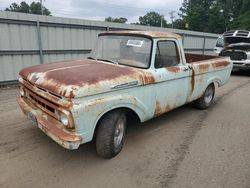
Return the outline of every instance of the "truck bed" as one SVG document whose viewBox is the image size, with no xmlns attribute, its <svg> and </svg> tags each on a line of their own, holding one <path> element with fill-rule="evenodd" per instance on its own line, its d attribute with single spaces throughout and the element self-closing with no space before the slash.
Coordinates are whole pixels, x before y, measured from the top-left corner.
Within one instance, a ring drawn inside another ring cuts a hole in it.
<svg viewBox="0 0 250 188">
<path fill-rule="evenodd" d="M 206 55 L 193 54 L 189 53 L 185 53 L 186 63 L 192 64 L 193 63 L 199 63 L 201 61 L 207 60 L 214 59 L 218 58 L 218 56 Z"/>
<path fill-rule="evenodd" d="M 192 101 L 199 98 L 202 95 L 206 88 L 212 81 L 220 86 L 225 84 L 229 79 L 232 67 L 232 64 L 229 58 L 225 57 L 221 57 L 209 55 L 202 55 L 187 53 L 185 53 L 186 61 L 186 63 L 191 65 L 192 70 L 191 77 L 191 92 L 189 97 L 189 101 Z"/>
</svg>

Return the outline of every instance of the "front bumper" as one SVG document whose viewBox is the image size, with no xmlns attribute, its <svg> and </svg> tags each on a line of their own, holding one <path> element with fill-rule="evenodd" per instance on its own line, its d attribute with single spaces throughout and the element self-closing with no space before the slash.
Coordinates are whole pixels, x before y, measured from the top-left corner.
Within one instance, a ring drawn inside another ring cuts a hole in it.
<svg viewBox="0 0 250 188">
<path fill-rule="evenodd" d="M 36 118 L 37 124 L 40 129 L 51 138 L 60 145 L 65 148 L 70 150 L 77 149 L 82 142 L 82 138 L 72 132 L 66 130 L 65 128 L 59 121 L 43 112 L 43 111 L 39 109 L 30 102 L 21 97 L 18 97 L 17 100 L 18 103 L 23 112 L 27 115 L 30 113 L 34 115 Z"/>
</svg>

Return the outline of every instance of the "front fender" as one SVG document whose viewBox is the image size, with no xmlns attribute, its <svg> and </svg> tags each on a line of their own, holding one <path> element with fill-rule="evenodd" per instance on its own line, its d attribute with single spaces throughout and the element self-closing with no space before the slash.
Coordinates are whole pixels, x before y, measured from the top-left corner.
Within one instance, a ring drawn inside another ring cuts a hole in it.
<svg viewBox="0 0 250 188">
<path fill-rule="evenodd" d="M 93 137 L 96 126 L 101 117 L 106 113 L 112 110 L 119 108 L 128 108 L 134 111 L 138 116 L 141 122 L 145 121 L 151 118 L 151 116 L 150 112 L 144 104 L 137 98 L 132 96 L 126 95 L 122 95 L 108 96 L 104 96 L 100 98 L 95 97 L 94 99 L 90 99 L 86 101 L 79 103 L 72 108 L 72 112 L 74 120 L 76 131 L 82 138 L 84 144 L 85 143 L 91 141 Z"/>
</svg>

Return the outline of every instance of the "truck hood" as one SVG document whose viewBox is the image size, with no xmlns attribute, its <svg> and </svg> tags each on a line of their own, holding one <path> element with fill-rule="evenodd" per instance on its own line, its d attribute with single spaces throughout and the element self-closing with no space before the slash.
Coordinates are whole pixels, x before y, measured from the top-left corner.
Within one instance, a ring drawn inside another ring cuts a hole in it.
<svg viewBox="0 0 250 188">
<path fill-rule="evenodd" d="M 226 45 L 226 49 L 236 49 L 250 51 L 250 43 L 246 43 L 242 42 L 240 43 L 233 43 L 227 46 Z"/>
<path fill-rule="evenodd" d="M 225 37 L 225 44 L 226 44 L 225 48 L 228 49 L 236 49 L 249 51 L 250 49 L 250 38 L 248 37 Z"/>
<path fill-rule="evenodd" d="M 87 59 L 85 60 L 65 61 L 61 62 L 51 63 L 34 66 L 26 68 L 20 71 L 20 76 L 34 85 L 51 92 L 57 95 L 61 96 L 65 98 L 76 98 L 107 92 L 118 89 L 140 85 L 152 83 L 155 81 L 152 75 L 149 71 L 126 66 L 110 64 Z"/>
</svg>

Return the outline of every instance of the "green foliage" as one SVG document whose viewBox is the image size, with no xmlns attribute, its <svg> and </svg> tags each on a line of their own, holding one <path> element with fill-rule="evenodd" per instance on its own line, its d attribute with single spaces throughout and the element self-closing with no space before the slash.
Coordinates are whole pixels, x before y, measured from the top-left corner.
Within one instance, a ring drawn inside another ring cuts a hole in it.
<svg viewBox="0 0 250 188">
<path fill-rule="evenodd" d="M 242 5 L 240 11 L 240 13 L 244 14 L 245 13 L 250 11 L 250 0 L 242 0 Z"/>
<path fill-rule="evenodd" d="M 153 12 L 148 12 L 146 15 L 142 16 L 139 17 L 139 23 L 140 25 L 144 25 L 153 26 L 160 27 L 162 23 L 163 28 L 167 26 L 167 22 L 164 18 L 163 16 L 156 12 L 152 11 Z"/>
<path fill-rule="evenodd" d="M 29 13 L 29 5 L 24 1 L 22 1 L 19 6 L 17 3 L 13 3 L 8 7 L 10 8 L 6 8 L 5 11 L 21 12 L 25 13 Z"/>
<path fill-rule="evenodd" d="M 245 12 L 244 14 L 242 14 L 234 20 L 231 24 L 231 28 L 234 29 L 250 30 L 250 11 Z"/>
<path fill-rule="evenodd" d="M 191 0 L 183 0 L 182 8 L 181 6 L 180 10 L 179 15 L 181 19 L 185 24 L 188 23 L 189 27 L 187 29 L 206 32 L 223 33 L 227 29 L 245 29 L 249 28 L 249 22 L 250 18 L 249 14 L 250 8 L 250 0 Z"/>
<path fill-rule="evenodd" d="M 187 23 L 188 23 L 189 27 L 188 29 L 199 31 L 208 31 L 209 9 L 211 5 L 212 0 L 184 0 L 184 1 L 180 10 L 179 16 Z"/>
<path fill-rule="evenodd" d="M 214 33 L 223 33 L 226 29 L 227 23 L 228 23 L 224 15 L 223 16 L 223 12 L 219 3 L 215 2 L 216 3 L 212 4 L 209 10 L 208 27 L 207 31 Z"/>
<path fill-rule="evenodd" d="M 110 22 L 122 23 L 126 23 L 127 22 L 127 18 L 122 17 L 116 18 L 109 17 L 105 18 L 105 21 Z"/>
<path fill-rule="evenodd" d="M 32 2 L 30 5 L 28 4 L 24 1 L 22 1 L 19 6 L 17 3 L 13 3 L 8 7 L 10 8 L 6 8 L 5 11 L 20 12 L 24 13 L 37 14 L 41 14 L 41 4 L 38 2 Z M 51 13 L 48 9 L 43 6 L 43 14 L 46 15 L 51 15 Z"/>
<path fill-rule="evenodd" d="M 177 19 L 173 21 L 173 27 L 176 28 L 181 29 L 185 29 L 185 24 L 184 20 L 180 19 Z M 168 24 L 168 27 L 172 27 L 172 24 Z"/>
</svg>

